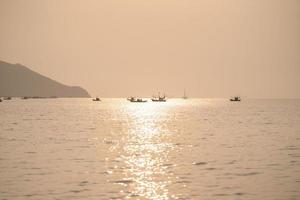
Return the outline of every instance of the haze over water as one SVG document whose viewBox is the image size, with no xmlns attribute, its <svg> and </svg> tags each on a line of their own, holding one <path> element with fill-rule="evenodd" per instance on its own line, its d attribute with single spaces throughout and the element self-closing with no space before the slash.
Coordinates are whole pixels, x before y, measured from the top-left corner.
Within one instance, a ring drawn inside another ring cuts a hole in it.
<svg viewBox="0 0 300 200">
<path fill-rule="evenodd" d="M 171 99 L 164 103 L 130 103 L 123 99 L 105 99 L 101 102 L 94 102 L 89 99 L 66 99 L 20 100 L 2 101 L 0 108 L 0 199 L 149 199 L 262 199 L 266 200 L 283 199 L 300 199 L 300 175 L 300 100 L 255 100 L 251 99 L 240 102 L 230 102 L 226 99 Z"/>
<path fill-rule="evenodd" d="M 10 63 L 19 63 L 37 72 L 67 85 L 78 85 L 86 89 L 93 96 L 109 97 L 148 96 L 159 91 L 166 92 L 169 97 L 181 97 L 185 87 L 189 96 L 198 97 L 228 97 L 232 95 L 254 98 L 300 98 L 300 53 L 300 0 L 163 0 L 157 1 L 125 0 L 57 0 L 28 0 L 24 1 L 12 0 L 0 0 L 0 60 Z"/>
</svg>

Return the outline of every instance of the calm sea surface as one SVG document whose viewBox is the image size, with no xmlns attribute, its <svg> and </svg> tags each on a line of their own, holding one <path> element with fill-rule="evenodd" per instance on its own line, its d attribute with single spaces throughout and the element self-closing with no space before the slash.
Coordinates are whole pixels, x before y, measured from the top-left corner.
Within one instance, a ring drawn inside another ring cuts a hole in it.
<svg viewBox="0 0 300 200">
<path fill-rule="evenodd" d="M 123 99 L 105 99 L 101 102 L 94 102 L 89 99 L 38 99 L 23 100 L 17 99 L 0 103 L 0 200 L 34 199 L 38 200 L 99 199 L 152 199 L 156 200 L 179 199 L 195 199 L 199 200 L 232 199 L 283 200 L 300 199 L 300 100 L 247 100 L 240 102 L 230 102 L 226 99 L 171 99 L 166 102 L 131 103 Z"/>
</svg>

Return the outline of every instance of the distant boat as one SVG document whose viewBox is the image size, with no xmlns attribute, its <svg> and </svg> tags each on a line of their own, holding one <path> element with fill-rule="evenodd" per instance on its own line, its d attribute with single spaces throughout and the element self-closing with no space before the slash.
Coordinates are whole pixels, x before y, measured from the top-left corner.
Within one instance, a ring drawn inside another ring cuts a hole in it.
<svg viewBox="0 0 300 200">
<path fill-rule="evenodd" d="M 2 99 L 0 97 L 0 102 L 2 102 Z"/>
<path fill-rule="evenodd" d="M 96 97 L 96 98 L 92 100 L 94 101 L 101 101 L 100 98 Z"/>
<path fill-rule="evenodd" d="M 184 88 L 184 94 L 182 98 L 184 99 L 188 99 L 187 95 L 186 94 L 186 90 Z"/>
<path fill-rule="evenodd" d="M 9 97 L 4 97 L 4 100 L 11 100 L 13 98 Z"/>
<path fill-rule="evenodd" d="M 21 98 L 24 100 L 27 100 L 28 98 L 29 97 L 25 96 Z"/>
<path fill-rule="evenodd" d="M 129 97 L 131 98 L 127 98 L 128 101 L 133 102 L 140 103 L 144 103 L 148 101 L 146 100 L 144 100 L 141 98 Z"/>
<path fill-rule="evenodd" d="M 166 98 L 165 94 L 162 96 L 161 97 L 159 93 L 158 96 L 154 96 L 151 100 L 154 102 L 166 102 Z"/>
<path fill-rule="evenodd" d="M 241 101 L 241 98 L 239 96 L 236 96 L 231 98 L 230 97 L 230 101 Z"/>
</svg>

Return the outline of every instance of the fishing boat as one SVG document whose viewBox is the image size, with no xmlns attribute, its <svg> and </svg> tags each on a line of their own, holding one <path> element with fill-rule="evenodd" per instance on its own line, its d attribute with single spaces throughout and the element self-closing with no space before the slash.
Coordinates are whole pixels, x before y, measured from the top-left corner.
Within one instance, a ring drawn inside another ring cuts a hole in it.
<svg viewBox="0 0 300 200">
<path fill-rule="evenodd" d="M 241 101 L 241 98 L 239 96 L 236 96 L 231 98 L 230 97 L 230 101 Z"/>
<path fill-rule="evenodd" d="M 96 97 L 96 98 L 92 100 L 94 101 L 101 101 L 100 98 Z"/>
<path fill-rule="evenodd" d="M 158 92 L 158 96 L 153 96 L 153 98 L 151 100 L 154 102 L 166 102 L 166 98 L 165 94 L 162 96 L 161 97 L 159 93 Z"/>
<path fill-rule="evenodd" d="M 133 102 L 140 103 L 144 103 L 148 101 L 146 100 L 144 100 L 141 98 L 129 97 L 131 98 L 127 98 L 128 101 Z"/>
</svg>

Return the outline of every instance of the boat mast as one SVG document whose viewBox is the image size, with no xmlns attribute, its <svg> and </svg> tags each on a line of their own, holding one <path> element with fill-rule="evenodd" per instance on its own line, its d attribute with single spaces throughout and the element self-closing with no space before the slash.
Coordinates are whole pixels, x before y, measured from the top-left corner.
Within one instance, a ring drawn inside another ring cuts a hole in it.
<svg viewBox="0 0 300 200">
<path fill-rule="evenodd" d="M 186 93 L 186 89 L 184 87 L 184 94 L 183 98 L 186 99 L 187 99 Z"/>
</svg>

